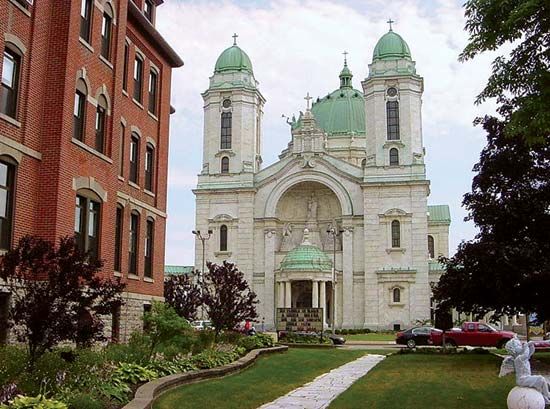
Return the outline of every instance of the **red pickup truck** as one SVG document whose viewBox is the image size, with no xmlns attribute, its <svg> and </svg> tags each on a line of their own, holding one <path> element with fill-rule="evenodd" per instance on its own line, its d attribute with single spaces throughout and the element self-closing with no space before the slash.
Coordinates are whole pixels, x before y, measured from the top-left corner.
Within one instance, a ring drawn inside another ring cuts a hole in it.
<svg viewBox="0 0 550 409">
<path fill-rule="evenodd" d="M 492 347 L 503 348 L 507 341 L 514 337 L 514 332 L 497 330 L 489 325 L 484 323 L 472 322 L 464 322 L 461 328 L 454 328 L 444 332 L 432 332 L 431 336 L 433 345 L 442 345 L 444 336 L 446 345 L 451 346 L 469 346 Z"/>
</svg>

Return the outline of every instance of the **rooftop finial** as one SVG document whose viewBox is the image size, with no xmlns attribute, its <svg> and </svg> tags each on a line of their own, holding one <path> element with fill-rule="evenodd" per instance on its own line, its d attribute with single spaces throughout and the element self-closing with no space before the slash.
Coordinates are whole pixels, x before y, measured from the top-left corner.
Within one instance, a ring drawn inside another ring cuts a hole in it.
<svg viewBox="0 0 550 409">
<path fill-rule="evenodd" d="M 350 54 L 346 51 L 343 52 L 344 58 L 344 65 L 347 66 L 347 55 Z"/>
<path fill-rule="evenodd" d="M 310 100 L 314 98 L 310 96 L 309 91 L 306 96 L 306 97 L 303 98 L 307 101 L 307 111 L 311 110 L 310 109 Z"/>
<path fill-rule="evenodd" d="M 238 36 L 235 32 L 233 36 L 232 36 L 234 40 L 234 41 L 233 45 L 237 45 L 237 38 Z"/>
<path fill-rule="evenodd" d="M 387 22 L 389 25 L 389 31 L 393 31 L 392 28 L 392 24 L 396 22 L 390 18 Z"/>
</svg>

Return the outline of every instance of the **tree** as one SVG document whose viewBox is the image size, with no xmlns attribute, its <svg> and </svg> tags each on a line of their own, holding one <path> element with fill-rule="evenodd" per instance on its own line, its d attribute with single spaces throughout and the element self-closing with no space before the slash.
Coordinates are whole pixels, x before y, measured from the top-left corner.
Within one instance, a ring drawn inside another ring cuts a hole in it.
<svg viewBox="0 0 550 409">
<path fill-rule="evenodd" d="M 108 314 L 117 306 L 122 304 L 121 293 L 125 286 L 118 280 L 108 280 L 100 277 L 102 262 L 91 258 L 79 251 L 73 238 L 65 237 L 60 239 L 57 248 L 53 243 L 34 236 L 24 236 L 15 248 L 9 251 L 0 262 L 0 278 L 5 281 L 14 300 L 10 309 L 10 322 L 19 341 L 27 344 L 31 369 L 39 356 L 63 341 L 70 341 L 82 344 L 103 340 L 103 324 L 99 316 Z"/>
<path fill-rule="evenodd" d="M 185 330 L 190 329 L 191 327 L 188 321 L 178 315 L 178 314 L 172 307 L 167 304 L 159 302 L 154 302 L 151 311 L 146 313 L 144 317 L 144 322 L 146 330 L 146 335 L 149 339 L 149 346 L 150 350 L 149 357 L 150 358 L 157 347 L 183 334 Z"/>
<path fill-rule="evenodd" d="M 197 311 L 200 305 L 202 305 L 201 295 L 201 291 L 199 286 L 193 283 L 192 279 L 187 275 L 178 275 L 176 276 L 171 276 L 166 279 L 164 285 L 164 292 L 165 302 L 175 310 L 179 316 L 184 318 L 189 321 L 194 321 L 197 316 Z"/>
<path fill-rule="evenodd" d="M 247 320 L 253 320 L 257 317 L 256 306 L 258 302 L 256 294 L 251 290 L 242 273 L 234 264 L 224 261 L 222 265 L 218 265 L 213 263 L 207 263 L 208 270 L 205 275 L 205 279 L 203 283 L 203 302 L 209 317 L 215 329 L 216 339 L 223 329 L 232 330 L 240 323 Z"/>
<path fill-rule="evenodd" d="M 507 135 L 524 138 L 529 142 L 546 142 L 550 134 L 550 110 L 547 105 L 550 98 L 550 3 L 546 0 L 469 0 L 465 3 L 466 29 L 470 34 L 469 42 L 460 56 L 461 61 L 468 60 L 483 52 L 495 50 L 507 43 L 512 43 L 514 47 L 508 58 L 501 56 L 493 60 L 492 73 L 485 88 L 477 98 L 476 103 L 480 103 L 489 98 L 496 98 L 499 105 L 499 113 L 510 118 L 505 127 Z"/>
<path fill-rule="evenodd" d="M 540 320 L 550 319 L 550 298 L 547 293 L 550 286 L 550 176 L 550 148 L 548 144 L 526 144 L 523 138 L 510 138 L 505 135 L 506 122 L 488 116 L 482 121 L 487 134 L 488 143 L 481 153 L 480 162 L 473 167 L 477 174 L 473 180 L 472 191 L 464 196 L 463 204 L 469 212 L 468 220 L 472 220 L 480 230 L 474 240 L 461 243 L 454 257 L 441 260 L 447 269 L 434 289 L 434 295 L 441 309 L 455 308 L 461 312 L 472 312 L 479 318 L 492 311 L 496 319 L 503 314 L 536 313 Z"/>
</svg>

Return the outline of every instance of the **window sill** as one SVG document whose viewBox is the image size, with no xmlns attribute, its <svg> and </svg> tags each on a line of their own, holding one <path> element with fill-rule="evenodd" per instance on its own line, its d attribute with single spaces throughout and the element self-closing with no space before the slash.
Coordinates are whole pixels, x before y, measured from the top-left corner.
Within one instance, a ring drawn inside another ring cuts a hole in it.
<svg viewBox="0 0 550 409">
<path fill-rule="evenodd" d="M 112 164 L 113 160 L 105 155 L 99 152 L 82 142 L 74 138 L 72 138 L 72 142 L 83 149 L 90 153 L 107 162 L 108 163 Z"/>
<path fill-rule="evenodd" d="M 93 53 L 95 52 L 94 48 L 85 40 L 81 37 L 79 37 L 79 42 L 86 48 Z"/>
<path fill-rule="evenodd" d="M 22 124 L 18 121 L 12 117 L 3 113 L 0 113 L 0 118 L 9 123 L 12 125 L 16 126 L 17 128 L 21 128 Z"/>
<path fill-rule="evenodd" d="M 140 107 L 143 111 L 144 107 L 142 104 L 143 103 L 141 103 L 134 98 L 132 98 L 132 101 L 139 107 Z"/>
<path fill-rule="evenodd" d="M 149 277 L 145 277 L 144 276 L 143 281 L 149 283 L 154 283 L 154 279 Z"/>
<path fill-rule="evenodd" d="M 17 0 L 10 0 L 10 2 L 22 12 L 29 17 L 31 16 L 31 14 L 30 10 L 29 10 L 19 3 L 18 2 Z"/>
<path fill-rule="evenodd" d="M 144 189 L 144 192 L 145 194 L 154 198 L 156 197 L 156 194 L 146 189 Z"/>
<path fill-rule="evenodd" d="M 148 115 L 153 119 L 156 121 L 158 121 L 158 117 L 154 114 L 149 111 L 148 110 Z"/>
<path fill-rule="evenodd" d="M 134 280 L 139 281 L 140 279 L 141 278 L 137 275 L 133 274 L 128 274 L 128 279 L 130 280 Z"/>
<path fill-rule="evenodd" d="M 99 58 L 104 64 L 112 70 L 114 68 L 112 63 L 103 56 L 101 55 L 100 54 Z"/>
<path fill-rule="evenodd" d="M 122 92 L 122 94 L 126 96 L 127 97 L 129 97 L 129 95 L 127 91 L 123 89 Z"/>
<path fill-rule="evenodd" d="M 394 253 L 405 253 L 406 249 L 404 248 L 398 247 L 400 248 L 387 248 L 386 251 L 387 254 Z"/>
<path fill-rule="evenodd" d="M 218 252 L 214 252 L 215 257 L 231 257 L 232 253 L 233 252 L 227 251 L 216 251 Z"/>
<path fill-rule="evenodd" d="M 0 256 L 3 256 L 7 254 L 8 252 L 8 250 L 6 249 L 0 249 Z"/>
<path fill-rule="evenodd" d="M 397 303 L 398 302 L 391 302 L 388 304 L 390 307 L 394 307 L 401 308 L 405 307 L 405 303 L 401 302 Z"/>
<path fill-rule="evenodd" d="M 399 140 L 387 140 L 383 146 L 385 148 L 396 146 L 401 147 L 405 147 L 405 144 Z"/>
<path fill-rule="evenodd" d="M 132 187 L 138 190 L 141 190 L 140 186 L 133 182 L 129 181 L 128 184 Z"/>
<path fill-rule="evenodd" d="M 125 180 L 125 178 L 119 175 L 118 178 L 118 180 L 124 182 Z"/>
<path fill-rule="evenodd" d="M 122 277 L 122 276 L 121 272 L 115 271 L 114 272 L 114 276 L 117 277 Z"/>
</svg>

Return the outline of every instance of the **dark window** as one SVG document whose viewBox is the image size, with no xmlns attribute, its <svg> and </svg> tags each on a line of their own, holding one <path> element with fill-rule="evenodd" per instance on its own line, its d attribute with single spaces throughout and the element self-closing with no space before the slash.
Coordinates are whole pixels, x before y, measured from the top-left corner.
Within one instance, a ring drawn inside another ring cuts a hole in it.
<svg viewBox="0 0 550 409">
<path fill-rule="evenodd" d="M 144 269 L 144 276 L 147 277 L 152 278 L 153 266 L 154 239 L 154 221 L 151 219 L 147 219 L 146 227 L 145 248 L 145 253 L 144 262 L 145 260 Z"/>
<path fill-rule="evenodd" d="M 124 152 L 125 146 L 126 128 L 124 124 L 121 124 L 121 131 L 119 143 L 119 174 L 120 176 L 124 176 L 124 161 L 125 157 Z"/>
<path fill-rule="evenodd" d="M 393 291 L 393 302 L 396 303 L 400 303 L 401 301 L 401 292 L 399 288 L 394 288 Z"/>
<path fill-rule="evenodd" d="M 147 19 L 152 23 L 153 23 L 154 15 L 154 7 L 153 3 L 149 0 L 146 0 L 144 4 L 144 14 Z"/>
<path fill-rule="evenodd" d="M 399 154 L 398 149 L 394 148 L 391 148 L 389 152 L 389 165 L 392 166 L 398 166 L 399 164 Z"/>
<path fill-rule="evenodd" d="M 223 174 L 229 173 L 229 158 L 227 157 L 223 157 L 221 160 L 221 173 L 225 173 Z"/>
<path fill-rule="evenodd" d="M 123 226 L 124 208 L 119 204 L 116 209 L 115 232 L 115 245 L 114 249 L 115 253 L 114 258 L 114 270 L 119 272 L 121 271 L 122 253 L 122 238 Z"/>
<path fill-rule="evenodd" d="M 398 220 L 394 220 L 391 224 L 392 248 L 399 248 L 400 246 L 400 223 Z"/>
<path fill-rule="evenodd" d="M 228 229 L 226 225 L 222 225 L 220 228 L 220 251 L 227 251 L 228 245 Z"/>
<path fill-rule="evenodd" d="M 73 120 L 73 138 L 74 138 L 80 141 L 84 141 L 86 111 L 87 89 L 86 85 L 83 80 L 78 80 L 76 87 L 74 103 Z"/>
<path fill-rule="evenodd" d="M 148 106 L 149 112 L 156 116 L 157 113 L 157 97 L 158 81 L 158 77 L 157 72 L 151 71 L 149 81 L 149 89 Z"/>
<path fill-rule="evenodd" d="M 225 112 L 221 114 L 221 149 L 231 149 L 232 119 L 232 112 Z"/>
<path fill-rule="evenodd" d="M 148 144 L 146 148 L 145 165 L 145 189 L 153 193 L 154 183 L 154 148 L 152 145 Z"/>
<path fill-rule="evenodd" d="M 111 337 L 111 341 L 112 343 L 116 343 L 120 342 L 120 329 L 121 309 L 121 305 L 117 305 L 113 307 L 112 312 L 112 318 Z"/>
<path fill-rule="evenodd" d="M 143 72 L 143 61 L 138 57 L 136 56 L 134 66 L 134 93 L 133 95 L 134 99 L 140 103 L 142 102 L 142 94 Z"/>
<path fill-rule="evenodd" d="M 105 11 L 103 15 L 102 26 L 101 49 L 101 55 L 109 61 L 111 56 L 111 50 L 112 30 L 113 12 L 109 4 L 105 4 Z"/>
<path fill-rule="evenodd" d="M 130 145 L 130 169 L 129 180 L 134 183 L 138 183 L 139 169 L 139 138 L 136 134 L 132 134 Z"/>
<path fill-rule="evenodd" d="M 99 231 L 100 205 L 99 201 L 86 196 L 78 195 L 76 196 L 75 215 L 75 239 L 78 246 L 81 251 L 88 253 L 91 258 L 97 259 L 99 254 Z"/>
<path fill-rule="evenodd" d="M 80 37 L 86 41 L 86 42 L 90 43 L 90 39 L 92 16 L 92 0 L 82 0 L 81 3 L 80 29 Z"/>
<path fill-rule="evenodd" d="M 13 118 L 16 118 L 17 107 L 17 103 L 19 88 L 19 76 L 21 61 L 20 56 L 10 50 L 6 49 L 4 52 L 2 71 L 2 87 L 0 99 L 0 112 Z"/>
<path fill-rule="evenodd" d="M 389 101 L 386 103 L 387 117 L 387 140 L 400 140 L 399 125 L 399 105 L 398 101 Z"/>
<path fill-rule="evenodd" d="M 129 246 L 129 265 L 128 270 L 130 274 L 137 275 L 137 263 L 138 241 L 139 218 L 139 214 L 137 212 L 132 212 L 131 217 L 130 223 Z"/>
<path fill-rule="evenodd" d="M 100 96 L 97 107 L 96 111 L 95 130 L 95 150 L 102 153 L 104 152 L 105 144 L 105 134 L 106 124 L 107 106 L 106 101 L 104 97 Z"/>
<path fill-rule="evenodd" d="M 435 256 L 435 249 L 434 240 L 433 236 L 429 235 L 428 236 L 428 246 L 429 256 L 432 260 Z"/>
<path fill-rule="evenodd" d="M 9 320 L 9 316 L 10 294 L 8 293 L 4 293 L 0 292 L 0 346 L 7 344 L 8 336 Z"/>
<path fill-rule="evenodd" d="M 123 74 L 123 90 L 127 91 L 128 75 L 129 52 L 129 44 L 125 43 L 124 53 Z"/>
<path fill-rule="evenodd" d="M 14 189 L 15 169 L 15 165 L 0 159 L 0 249 L 5 250 L 9 250 L 11 245 L 13 218 L 13 205 Z"/>
</svg>

